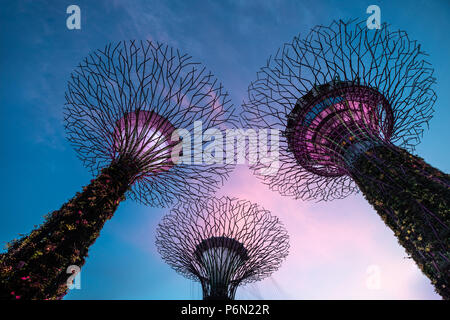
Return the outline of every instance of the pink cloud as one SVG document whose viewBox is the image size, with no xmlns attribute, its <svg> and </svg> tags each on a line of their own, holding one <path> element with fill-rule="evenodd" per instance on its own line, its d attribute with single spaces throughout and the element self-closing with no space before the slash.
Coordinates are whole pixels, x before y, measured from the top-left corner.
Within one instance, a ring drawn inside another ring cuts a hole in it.
<svg viewBox="0 0 450 320">
<path fill-rule="evenodd" d="M 267 279 L 253 285 L 241 288 L 238 292 L 238 297 L 256 299 L 258 295 L 266 299 L 439 299 L 438 295 L 434 293 L 430 282 L 421 272 L 412 260 L 406 258 L 406 252 L 398 243 L 391 230 L 387 227 L 361 195 L 350 196 L 346 199 L 317 203 L 290 199 L 271 191 L 256 178 L 246 166 L 238 166 L 226 185 L 220 190 L 220 194 L 242 198 L 258 203 L 279 217 L 286 227 L 290 235 L 290 254 L 279 270 L 273 274 L 272 279 Z M 379 272 L 380 286 L 376 288 L 370 287 L 367 283 L 373 274 L 367 269 L 371 266 L 375 266 Z"/>
</svg>

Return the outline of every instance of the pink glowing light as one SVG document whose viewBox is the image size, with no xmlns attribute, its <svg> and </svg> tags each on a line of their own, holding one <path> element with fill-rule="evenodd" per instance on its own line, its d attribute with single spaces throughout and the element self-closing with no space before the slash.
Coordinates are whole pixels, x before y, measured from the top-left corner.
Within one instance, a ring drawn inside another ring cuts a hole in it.
<svg viewBox="0 0 450 320">
<path fill-rule="evenodd" d="M 361 148 L 356 146 L 357 143 L 372 143 L 376 141 L 389 142 L 391 135 L 393 121 L 390 106 L 382 95 L 370 88 L 354 85 L 337 84 L 336 87 L 324 86 L 317 92 L 309 95 L 304 99 L 300 99 L 294 110 L 295 120 L 289 124 L 291 132 L 289 138 L 289 145 L 299 163 L 309 170 L 318 174 L 328 176 L 339 176 L 347 174 L 346 163 L 346 152 L 355 152 Z"/>
<path fill-rule="evenodd" d="M 172 151 L 176 144 L 170 139 L 176 128 L 166 119 L 155 112 L 138 110 L 134 112 L 128 113 L 117 122 L 114 134 L 114 150 L 116 155 L 127 155 L 131 156 L 142 164 L 146 169 L 147 173 L 153 174 L 168 170 L 174 165 L 171 156 Z"/>
</svg>

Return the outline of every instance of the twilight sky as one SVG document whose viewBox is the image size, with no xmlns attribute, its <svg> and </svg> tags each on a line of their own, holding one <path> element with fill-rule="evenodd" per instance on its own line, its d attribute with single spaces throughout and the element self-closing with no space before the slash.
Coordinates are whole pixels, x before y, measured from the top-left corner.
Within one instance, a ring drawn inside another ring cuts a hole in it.
<svg viewBox="0 0 450 320">
<path fill-rule="evenodd" d="M 43 221 L 43 215 L 58 208 L 91 180 L 91 176 L 65 138 L 62 114 L 66 84 L 72 70 L 90 52 L 110 42 L 133 39 L 150 39 L 165 42 L 193 56 L 195 60 L 203 62 L 221 81 L 238 107 L 245 97 L 247 86 L 255 77 L 257 71 L 280 46 L 299 34 L 303 36 L 317 24 L 330 24 L 333 19 L 367 18 L 366 9 L 371 4 L 380 5 L 382 22 L 390 22 L 392 29 L 405 29 L 411 38 L 419 41 L 430 56 L 428 60 L 435 68 L 437 100 L 434 117 L 416 152 L 428 162 L 444 171 L 449 172 L 450 69 L 449 58 L 450 1 L 419 1 L 264 0 L 168 1 L 123 0 L 107 1 L 24 1 L 0 0 L 0 178 L 0 242 L 6 242 L 28 232 Z M 281 218 L 291 237 L 290 254 L 279 271 L 266 280 L 238 289 L 237 299 L 439 299 L 428 280 L 407 256 L 391 232 L 360 194 L 326 203 L 305 202 L 282 197 L 259 182 L 244 165 L 239 165 L 217 195 L 229 195 L 256 202 Z M 127 200 L 121 204 L 113 219 L 107 222 L 99 238 L 90 250 L 90 255 L 81 273 L 81 289 L 71 291 L 64 299 L 201 299 L 200 286 L 180 276 L 162 261 L 154 245 L 155 228 L 160 218 L 170 210 L 150 208 Z M 81 30 L 66 29 L 66 8 L 73 3 L 81 7 Z M 379 272 L 380 285 L 377 289 L 369 285 L 373 272 Z"/>
</svg>

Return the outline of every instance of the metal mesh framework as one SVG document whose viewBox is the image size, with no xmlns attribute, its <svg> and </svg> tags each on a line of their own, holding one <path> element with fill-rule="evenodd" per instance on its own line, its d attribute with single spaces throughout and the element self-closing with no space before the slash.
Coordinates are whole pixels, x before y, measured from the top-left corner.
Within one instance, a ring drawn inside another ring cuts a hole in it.
<svg viewBox="0 0 450 320">
<path fill-rule="evenodd" d="M 365 23 L 337 21 L 328 26 L 316 26 L 304 40 L 297 37 L 290 43 L 285 44 L 258 74 L 257 80 L 250 85 L 248 101 L 244 105 L 243 122 L 250 128 L 266 128 L 277 129 L 284 133 L 280 140 L 280 168 L 276 175 L 260 175 L 261 179 L 273 189 L 284 195 L 305 199 L 329 200 L 345 197 L 358 190 L 346 168 L 348 160 L 352 161 L 352 154 L 359 154 L 367 145 L 366 140 L 388 142 L 412 151 L 422 135 L 423 129 L 432 115 L 432 107 L 436 99 L 432 86 L 435 81 L 432 70 L 424 59 L 425 54 L 417 43 L 411 40 L 404 31 L 390 31 L 385 23 L 380 30 L 368 30 Z M 253 166 L 256 174 L 266 166 L 262 162 Z"/>
<path fill-rule="evenodd" d="M 242 284 L 257 281 L 267 277 L 279 268 L 283 260 L 287 256 L 289 247 L 287 232 L 277 218 L 271 215 L 269 211 L 249 202 L 232 198 L 225 197 L 218 199 L 214 198 L 206 201 L 180 205 L 173 209 L 171 213 L 163 218 L 157 229 L 156 245 L 163 259 L 176 271 L 186 277 L 200 282 L 202 286 L 204 299 L 234 299 L 237 287 Z"/>
<path fill-rule="evenodd" d="M 389 142 L 392 133 L 393 121 L 392 110 L 388 102 L 375 90 L 349 82 L 334 81 L 325 85 L 317 86 L 314 91 L 300 98 L 290 115 L 285 133 L 289 148 L 297 160 L 304 168 L 321 176 L 330 177 L 342 176 L 350 173 L 348 169 L 361 152 L 378 142 Z"/>
<path fill-rule="evenodd" d="M 296 38 L 279 51 L 258 74 L 258 79 L 249 86 L 249 101 L 245 106 L 244 118 L 250 127 L 267 127 L 283 131 L 283 139 L 280 143 L 280 169 L 276 175 L 260 177 L 273 189 L 296 198 L 326 200 L 342 198 L 359 189 L 374 208 L 424 274 L 429 277 L 437 292 L 445 299 L 450 299 L 450 176 L 428 164 L 420 158 L 410 153 L 421 137 L 423 128 L 431 117 L 436 96 L 432 88 L 435 81 L 433 71 L 423 59 L 424 53 L 416 42 L 410 40 L 404 31 L 390 32 L 386 24 L 379 30 L 367 30 L 365 23 L 338 21 L 327 27 L 315 27 L 304 40 Z M 254 166 L 257 174 L 265 164 L 261 163 Z"/>
<path fill-rule="evenodd" d="M 214 76 L 200 64 L 192 61 L 191 57 L 165 45 L 148 41 L 131 41 L 107 45 L 104 49 L 95 51 L 78 66 L 71 76 L 66 94 L 65 121 L 69 140 L 86 166 L 95 174 L 113 162 L 120 162 L 123 158 L 136 167 L 139 173 L 132 178 L 132 188 L 128 194 L 136 200 L 154 206 L 166 206 L 176 200 L 186 201 L 214 191 L 233 167 L 222 163 L 207 164 L 203 163 L 174 165 L 171 154 L 179 141 L 170 139 L 176 129 L 186 129 L 191 135 L 197 130 L 205 131 L 209 128 L 223 129 L 227 122 L 232 124 L 234 120 L 233 110 L 228 95 Z M 207 142 L 200 142 L 201 147 Z"/>
</svg>

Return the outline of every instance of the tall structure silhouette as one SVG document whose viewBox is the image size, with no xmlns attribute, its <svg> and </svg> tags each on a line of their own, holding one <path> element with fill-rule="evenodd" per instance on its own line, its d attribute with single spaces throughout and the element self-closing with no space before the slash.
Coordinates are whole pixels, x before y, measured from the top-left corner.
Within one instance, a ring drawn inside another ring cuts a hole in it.
<svg viewBox="0 0 450 320">
<path fill-rule="evenodd" d="M 156 245 L 162 257 L 171 267 L 184 276 L 202 283 L 203 300 L 225 300 L 234 299 L 238 287 L 243 284 L 260 280 L 270 275 L 279 268 L 283 260 L 287 256 L 289 247 L 287 232 L 277 218 L 257 205 L 246 201 L 225 197 L 219 199 L 215 198 L 199 203 L 182 204 L 173 209 L 171 213 L 163 218 L 157 229 Z"/>
<path fill-rule="evenodd" d="M 250 127 L 278 129 L 284 133 L 280 143 L 280 168 L 276 174 L 261 174 L 266 165 L 262 161 L 253 166 L 255 173 L 274 190 L 297 199 L 329 200 L 343 198 L 359 189 L 395 234 L 400 243 L 432 282 L 438 292 L 446 299 L 450 299 L 450 176 L 431 166 L 412 153 L 432 115 L 436 96 L 432 88 L 435 81 L 432 68 L 424 59 L 425 54 L 417 42 L 410 40 L 405 31 L 390 31 L 388 25 L 382 25 L 380 30 L 368 30 L 365 23 L 337 21 L 328 26 L 316 26 L 303 40 L 296 36 L 291 43 L 285 44 L 258 74 L 257 79 L 249 87 L 248 101 L 244 105 L 243 121 Z"/>
<path fill-rule="evenodd" d="M 66 94 L 65 122 L 69 140 L 86 166 L 90 168 L 96 178 L 59 209 L 50 213 L 44 223 L 25 237 L 10 243 L 8 251 L 0 256 L 0 297 L 14 299 L 60 299 L 67 293 L 67 268 L 73 265 L 80 267 L 84 264 L 89 248 L 97 238 L 105 222 L 112 217 L 119 204 L 126 196 L 151 206 L 165 207 L 177 201 L 186 201 L 198 199 L 216 190 L 234 166 L 221 163 L 206 164 L 198 161 L 198 154 L 191 154 L 191 134 L 198 130 L 219 129 L 234 121 L 233 109 L 229 102 L 228 95 L 214 76 L 200 64 L 193 61 L 191 57 L 165 45 L 148 41 L 131 41 L 107 45 L 104 49 L 95 51 L 80 63 L 71 76 Z M 195 144 L 194 151 L 201 152 L 205 141 Z M 195 163 L 190 163 L 193 156 L 197 157 Z"/>
</svg>

